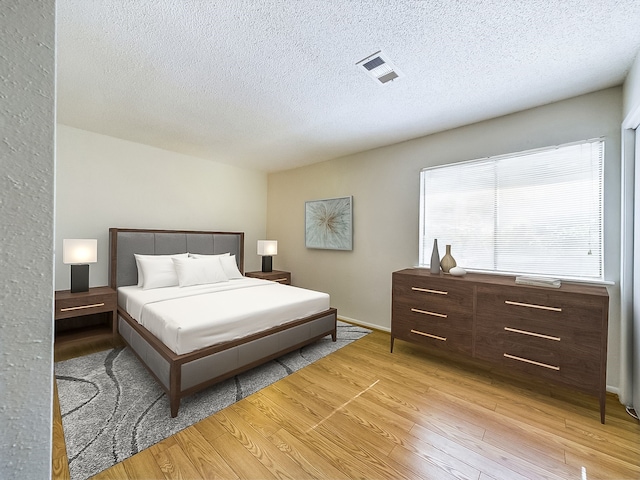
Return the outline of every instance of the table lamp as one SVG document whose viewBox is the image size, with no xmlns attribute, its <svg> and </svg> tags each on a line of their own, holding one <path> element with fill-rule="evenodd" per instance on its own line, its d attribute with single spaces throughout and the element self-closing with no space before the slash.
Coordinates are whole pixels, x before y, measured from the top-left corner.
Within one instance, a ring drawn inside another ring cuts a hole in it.
<svg viewBox="0 0 640 480">
<path fill-rule="evenodd" d="M 63 263 L 71 265 L 71 292 L 85 292 L 89 290 L 89 263 L 97 263 L 97 239 L 63 239 Z"/>
<path fill-rule="evenodd" d="M 262 256 L 262 272 L 272 272 L 272 256 L 277 255 L 277 241 L 273 240 L 258 240 L 257 247 L 257 251 L 258 255 Z"/>
</svg>

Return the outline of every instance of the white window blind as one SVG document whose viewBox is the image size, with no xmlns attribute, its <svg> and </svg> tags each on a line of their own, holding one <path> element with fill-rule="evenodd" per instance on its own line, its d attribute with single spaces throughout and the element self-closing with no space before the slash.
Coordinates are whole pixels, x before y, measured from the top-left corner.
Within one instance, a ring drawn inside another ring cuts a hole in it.
<svg viewBox="0 0 640 480">
<path fill-rule="evenodd" d="M 421 171 L 420 244 L 420 265 L 427 266 L 430 262 L 433 240 L 437 238 L 441 257 L 447 244 L 451 244 L 451 252 L 458 265 L 470 270 L 520 274 L 529 274 L 591 280 L 603 280 L 603 172 L 604 142 L 599 139 L 556 147 L 425 169 Z"/>
</svg>

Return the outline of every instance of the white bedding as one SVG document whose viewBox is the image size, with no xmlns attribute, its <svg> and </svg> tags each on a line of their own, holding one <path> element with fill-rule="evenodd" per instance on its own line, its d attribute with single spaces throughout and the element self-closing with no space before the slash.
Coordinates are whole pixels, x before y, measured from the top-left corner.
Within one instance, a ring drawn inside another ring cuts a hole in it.
<svg viewBox="0 0 640 480">
<path fill-rule="evenodd" d="M 168 287 L 146 290 L 138 286 L 118 287 L 118 302 L 135 320 L 146 328 L 177 354 L 184 354 L 208 346 L 237 339 L 326 310 L 331 306 L 328 294 L 253 278 L 245 277 L 213 284 L 184 287 Z"/>
</svg>

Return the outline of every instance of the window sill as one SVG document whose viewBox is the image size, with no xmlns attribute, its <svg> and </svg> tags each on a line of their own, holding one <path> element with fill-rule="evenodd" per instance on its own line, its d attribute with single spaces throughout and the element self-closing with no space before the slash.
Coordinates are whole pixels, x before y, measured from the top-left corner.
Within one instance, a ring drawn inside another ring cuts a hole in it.
<svg viewBox="0 0 640 480">
<path fill-rule="evenodd" d="M 608 287 L 609 286 L 614 286 L 617 284 L 613 281 L 589 279 L 582 279 L 548 275 L 523 273 L 505 272 L 494 271 L 478 270 L 464 268 L 469 273 L 497 275 L 514 277 L 522 275 L 531 277 L 540 276 L 557 278 L 563 282 L 576 284 L 580 284 L 602 286 Z M 414 268 L 429 269 L 429 265 L 414 265 Z"/>
</svg>

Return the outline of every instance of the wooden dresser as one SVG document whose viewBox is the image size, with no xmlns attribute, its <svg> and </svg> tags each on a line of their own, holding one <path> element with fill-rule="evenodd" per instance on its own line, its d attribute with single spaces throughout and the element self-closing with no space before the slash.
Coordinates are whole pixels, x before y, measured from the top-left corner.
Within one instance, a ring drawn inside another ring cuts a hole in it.
<svg viewBox="0 0 640 480">
<path fill-rule="evenodd" d="M 406 269 L 393 273 L 391 339 L 391 352 L 396 338 L 416 343 L 431 349 L 460 354 L 555 383 L 577 389 L 598 398 L 602 424 L 605 417 L 607 337 L 608 329 L 608 295 L 605 287 L 565 283 L 558 289 L 515 284 L 515 277 L 475 274 L 458 277 L 443 274 L 431 275 L 427 269 Z"/>
</svg>

